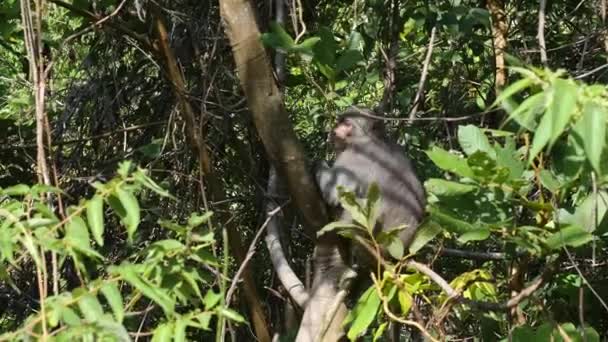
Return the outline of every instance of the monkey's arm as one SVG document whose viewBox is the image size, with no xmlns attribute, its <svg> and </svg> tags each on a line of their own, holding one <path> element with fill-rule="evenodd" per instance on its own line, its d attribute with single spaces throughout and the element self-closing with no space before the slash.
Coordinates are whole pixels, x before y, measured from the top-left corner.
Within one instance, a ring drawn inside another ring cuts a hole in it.
<svg viewBox="0 0 608 342">
<path fill-rule="evenodd" d="M 318 185 L 327 204 L 331 206 L 339 206 L 339 198 L 338 187 L 343 187 L 344 190 L 358 192 L 360 187 L 353 173 L 346 168 L 334 165 L 334 167 L 329 167 L 327 163 L 323 160 L 317 168 L 315 173 Z"/>
</svg>

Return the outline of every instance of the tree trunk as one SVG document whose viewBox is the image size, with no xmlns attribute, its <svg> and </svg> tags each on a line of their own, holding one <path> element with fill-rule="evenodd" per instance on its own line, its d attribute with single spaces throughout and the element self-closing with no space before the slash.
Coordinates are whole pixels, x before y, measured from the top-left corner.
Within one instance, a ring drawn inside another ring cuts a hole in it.
<svg viewBox="0 0 608 342">
<path fill-rule="evenodd" d="M 308 171 L 303 149 L 285 112 L 281 94 L 274 79 L 271 64 L 260 39 L 260 34 L 255 18 L 255 10 L 248 0 L 220 0 L 220 12 L 225 24 L 225 29 L 233 50 L 237 72 L 259 135 L 265 147 L 268 156 L 281 178 L 285 180 L 291 196 L 304 217 L 308 233 L 314 237 L 317 230 L 327 222 L 327 212 L 314 180 Z M 337 296 L 338 290 L 337 282 L 340 278 L 345 267 L 337 248 L 337 239 L 325 237 L 318 241 L 315 250 L 315 274 L 312 295 L 306 306 L 297 341 L 314 341 L 323 323 L 324 313 Z M 341 324 L 347 311 L 343 302 L 339 307 L 323 340 L 334 341 L 342 334 Z"/>
</svg>

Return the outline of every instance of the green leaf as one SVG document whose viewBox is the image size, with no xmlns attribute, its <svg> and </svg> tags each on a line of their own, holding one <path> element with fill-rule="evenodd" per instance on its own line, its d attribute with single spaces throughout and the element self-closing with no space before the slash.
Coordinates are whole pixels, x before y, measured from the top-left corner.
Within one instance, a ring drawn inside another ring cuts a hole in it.
<svg viewBox="0 0 608 342">
<path fill-rule="evenodd" d="M 586 231 L 582 228 L 577 226 L 568 226 L 553 234 L 548 237 L 546 241 L 547 246 L 551 249 L 557 249 L 561 248 L 565 246 L 578 247 L 583 245 L 593 240 L 593 235 Z"/>
<path fill-rule="evenodd" d="M 523 78 L 511 84 L 505 89 L 499 95 L 494 102 L 491 107 L 493 107 L 507 99 L 513 95 L 519 93 L 533 84 L 533 80 L 529 78 Z"/>
<path fill-rule="evenodd" d="M 205 330 L 209 330 L 210 322 L 211 322 L 212 314 L 211 312 L 203 312 L 199 314 L 192 318 L 198 322 L 197 326 L 202 329 Z"/>
<path fill-rule="evenodd" d="M 395 236 L 394 238 L 390 240 L 390 242 L 387 247 L 387 249 L 390 255 L 394 258 L 398 260 L 402 259 L 403 258 L 404 252 L 404 247 L 403 243 L 399 237 Z"/>
<path fill-rule="evenodd" d="M 115 282 L 110 282 L 112 283 L 107 283 L 102 286 L 100 290 L 106 299 L 112 310 L 116 321 L 122 323 L 124 316 L 124 310 L 122 298 L 121 294 Z"/>
<path fill-rule="evenodd" d="M 563 132 L 570 121 L 570 119 L 575 112 L 576 108 L 578 93 L 578 87 L 570 81 L 561 79 L 557 79 L 550 90 L 550 99 L 548 107 L 541 120 L 536 130 L 529 157 L 530 163 L 546 145 L 552 146 Z"/>
<path fill-rule="evenodd" d="M 207 291 L 203 300 L 203 304 L 205 305 L 205 310 L 210 310 L 214 308 L 220 301 L 222 297 L 222 293 L 216 293 L 211 289 Z"/>
<path fill-rule="evenodd" d="M 127 160 L 120 162 L 119 165 L 117 172 L 122 178 L 127 178 L 129 174 L 132 169 L 133 164 L 130 160 Z"/>
<path fill-rule="evenodd" d="M 475 229 L 471 231 L 469 231 L 461 235 L 458 239 L 459 242 L 464 243 L 471 241 L 477 241 L 486 240 L 490 235 L 490 230 L 486 228 L 478 228 L 480 229 Z"/>
<path fill-rule="evenodd" d="M 560 190 L 561 185 L 557 179 L 555 178 L 551 172 L 545 169 L 543 169 L 539 174 L 539 178 L 541 181 L 542 185 L 550 191 L 555 194 L 556 193 Z"/>
<path fill-rule="evenodd" d="M 173 327 L 174 327 L 172 323 L 165 323 L 160 325 L 154 330 L 153 335 L 152 342 L 163 342 L 172 341 L 173 337 Z"/>
<path fill-rule="evenodd" d="M 374 333 L 373 340 L 374 342 L 377 341 L 383 341 L 384 335 L 384 331 L 385 333 L 387 326 L 388 328 L 388 322 L 384 322 L 382 323 L 381 323 Z"/>
<path fill-rule="evenodd" d="M 155 193 L 161 196 L 169 198 L 175 200 L 176 198 L 146 175 L 143 169 L 139 169 L 133 173 L 133 177 L 140 183 Z"/>
<path fill-rule="evenodd" d="M 593 102 L 587 102 L 584 107 L 582 117 L 575 126 L 574 130 L 579 136 L 582 141 L 586 156 L 594 170 L 601 175 L 601 171 L 600 164 L 602 152 L 605 148 L 606 144 L 606 122 L 608 115 L 605 108 Z"/>
<path fill-rule="evenodd" d="M 246 322 L 243 316 L 241 315 L 237 312 L 229 308 L 220 308 L 218 312 L 220 314 L 225 317 L 234 322 L 241 323 L 241 324 Z"/>
<path fill-rule="evenodd" d="M 423 183 L 427 191 L 434 194 L 438 196 L 457 196 L 472 192 L 478 189 L 478 187 L 473 185 L 459 183 L 436 178 L 432 178 Z"/>
<path fill-rule="evenodd" d="M 348 70 L 355 66 L 359 62 L 363 60 L 361 52 L 354 50 L 347 50 L 340 56 L 336 62 L 336 70 L 341 71 Z"/>
<path fill-rule="evenodd" d="M 468 165 L 466 160 L 456 155 L 449 152 L 438 147 L 433 147 L 430 151 L 426 151 L 426 153 L 433 162 L 439 167 L 444 170 L 452 172 L 462 177 L 473 178 L 473 172 Z"/>
<path fill-rule="evenodd" d="M 361 226 L 356 224 L 339 221 L 335 221 L 337 222 L 332 222 L 326 225 L 321 229 L 317 232 L 317 237 L 319 237 L 329 232 L 331 232 L 335 230 L 346 230 L 350 229 L 355 230 L 364 231 L 364 228 Z"/>
<path fill-rule="evenodd" d="M 318 37 L 311 37 L 306 39 L 301 43 L 296 45 L 291 48 L 290 51 L 304 54 L 309 56 L 313 56 L 314 54 L 313 50 L 315 45 L 322 39 Z"/>
<path fill-rule="evenodd" d="M 173 341 L 178 342 L 187 341 L 186 336 L 186 330 L 188 321 L 185 317 L 181 317 L 175 321 L 175 327 L 174 332 Z"/>
<path fill-rule="evenodd" d="M 401 312 L 401 316 L 406 318 L 413 304 L 413 298 L 411 294 L 406 292 L 402 290 L 401 289 L 398 293 L 398 299 L 400 306 Z"/>
<path fill-rule="evenodd" d="M 132 241 L 133 236 L 140 222 L 140 208 L 137 200 L 133 193 L 129 191 L 125 190 L 121 188 L 117 188 L 116 191 L 119 200 L 125 211 L 125 216 L 123 222 L 125 224 L 129 240 Z"/>
<path fill-rule="evenodd" d="M 160 305 L 166 315 L 174 312 L 174 307 L 175 303 L 172 298 L 168 296 L 165 289 L 152 284 L 147 280 L 141 277 L 136 271 L 133 265 L 126 263 L 124 263 L 119 266 L 110 268 L 110 272 L 119 274 L 126 281 L 138 290 L 144 295 Z"/>
<path fill-rule="evenodd" d="M 86 208 L 87 221 L 88 221 L 93 237 L 99 246 L 103 246 L 104 240 L 103 241 L 104 226 L 103 203 L 103 198 L 99 195 L 95 195 L 92 199 L 88 201 Z"/>
<path fill-rule="evenodd" d="M 490 143 L 488 139 L 481 129 L 473 125 L 467 125 L 465 126 L 460 126 L 458 130 L 458 140 L 461 147 L 466 154 L 470 156 L 477 151 L 485 152 L 489 155 L 495 157 L 495 152 Z"/>
<path fill-rule="evenodd" d="M 189 219 L 188 220 L 188 226 L 193 228 L 201 225 L 209 220 L 213 214 L 213 212 L 208 211 L 210 212 L 207 212 L 202 215 L 200 215 L 196 213 L 192 213 Z"/>
<path fill-rule="evenodd" d="M 263 43 L 267 46 L 276 49 L 281 49 L 286 51 L 294 46 L 294 41 L 281 25 L 276 22 L 272 22 L 269 27 L 271 32 L 262 34 L 261 38 Z"/>
<path fill-rule="evenodd" d="M 90 249 L 90 239 L 88 230 L 86 225 L 83 219 L 79 216 L 73 216 L 67 223 L 65 227 L 66 233 L 65 238 L 69 244 L 81 250 L 86 250 Z"/>
<path fill-rule="evenodd" d="M 536 127 L 535 120 L 538 114 L 542 112 L 545 108 L 547 95 L 545 92 L 539 92 L 529 97 L 520 104 L 515 110 L 511 112 L 506 122 L 507 122 L 513 119 L 521 126 L 525 128 L 530 131 L 533 131 Z"/>
<path fill-rule="evenodd" d="M 422 225 L 417 231 L 413 241 L 412 242 L 409 247 L 409 251 L 412 255 L 416 253 L 430 241 L 434 239 L 442 230 L 440 226 L 435 222 L 431 220 L 427 220 Z"/>
<path fill-rule="evenodd" d="M 66 324 L 70 326 L 80 326 L 82 322 L 81 323 L 81 319 L 74 310 L 69 307 L 65 306 L 61 307 L 61 320 Z"/>
<path fill-rule="evenodd" d="M 534 329 L 528 325 L 521 325 L 519 326 L 514 328 L 512 333 L 511 331 L 511 336 L 512 342 L 532 342 L 536 340 L 534 332 Z"/>
<path fill-rule="evenodd" d="M 1 193 L 8 196 L 21 196 L 26 195 L 28 194 L 30 190 L 29 186 L 28 186 L 24 184 L 16 184 L 18 185 L 11 186 L 2 190 Z"/>
<path fill-rule="evenodd" d="M 351 341 L 362 335 L 375 320 L 381 301 L 374 285 L 372 285 L 359 299 L 356 305 L 349 314 L 354 320 L 347 334 L 347 336 Z"/>
<path fill-rule="evenodd" d="M 328 28 L 324 26 L 319 28 L 318 34 L 321 40 L 317 43 L 315 45 L 313 49 L 314 53 L 314 59 L 317 61 L 318 65 L 323 65 L 327 67 L 327 68 L 334 69 L 330 66 L 334 65 L 335 57 L 338 46 L 335 40 L 332 31 Z M 323 69 L 319 71 L 323 73 Z M 327 78 L 331 79 L 330 77 Z"/>
<path fill-rule="evenodd" d="M 444 212 L 434 206 L 430 206 L 429 211 L 433 220 L 434 220 L 440 225 L 445 228 L 449 231 L 458 234 L 463 234 L 469 231 L 475 230 L 474 226 L 467 222 L 454 217 L 450 214 Z"/>
<path fill-rule="evenodd" d="M 78 304 L 79 308 L 85 319 L 89 322 L 95 322 L 100 319 L 103 314 L 103 309 L 97 298 L 89 293 L 84 293 L 78 300 Z"/>
<path fill-rule="evenodd" d="M 340 193 L 339 198 L 340 203 L 343 209 L 346 210 L 351 217 L 351 219 L 359 224 L 363 227 L 368 228 L 367 225 L 368 221 L 363 209 L 354 194 L 355 193 L 344 191 L 343 189 L 339 188 Z"/>
</svg>

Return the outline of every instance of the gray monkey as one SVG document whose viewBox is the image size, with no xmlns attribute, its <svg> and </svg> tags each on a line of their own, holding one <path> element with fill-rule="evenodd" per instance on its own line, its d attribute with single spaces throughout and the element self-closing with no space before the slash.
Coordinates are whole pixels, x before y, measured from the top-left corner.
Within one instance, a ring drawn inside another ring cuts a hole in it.
<svg viewBox="0 0 608 342">
<path fill-rule="evenodd" d="M 423 188 L 402 148 L 396 144 L 388 141 L 385 136 L 383 120 L 374 118 L 373 112 L 368 109 L 352 107 L 340 114 L 329 140 L 333 143 L 337 158 L 331 168 L 324 163 L 317 169 L 316 178 L 324 199 L 328 205 L 335 208 L 339 206 L 339 195 L 337 187 L 341 186 L 346 190 L 354 192 L 357 197 L 365 197 L 370 185 L 374 182 L 378 185 L 381 196 L 378 225 L 375 229 L 387 230 L 406 225 L 398 234 L 406 249 L 409 246 L 423 217 L 426 200 Z M 338 216 L 341 221 L 351 221 L 350 215 L 344 210 L 340 210 Z"/>
</svg>

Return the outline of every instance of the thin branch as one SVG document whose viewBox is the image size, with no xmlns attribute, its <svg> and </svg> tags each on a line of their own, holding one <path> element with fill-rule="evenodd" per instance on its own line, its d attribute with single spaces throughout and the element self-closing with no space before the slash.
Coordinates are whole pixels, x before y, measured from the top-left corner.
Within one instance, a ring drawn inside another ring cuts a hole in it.
<svg viewBox="0 0 608 342">
<path fill-rule="evenodd" d="M 82 138 L 65 140 L 61 141 L 53 142 L 53 146 L 60 146 L 67 145 L 89 141 L 112 136 L 113 135 L 122 133 L 130 131 L 138 130 L 144 128 L 166 124 L 168 121 L 157 121 L 139 125 L 135 125 L 116 130 L 110 131 L 87 137 Z M 20 149 L 26 149 L 35 148 L 38 146 L 35 144 L 22 144 L 20 145 L 15 145 L 3 147 L 0 148 L 0 151 L 10 151 Z"/>
<path fill-rule="evenodd" d="M 597 67 L 589 71 L 582 74 L 578 75 L 573 78 L 577 79 L 582 79 L 600 71 L 608 67 L 608 64 L 604 64 L 604 65 Z"/>
<path fill-rule="evenodd" d="M 496 311 L 504 311 L 516 306 L 531 295 L 550 279 L 554 272 L 556 267 L 554 264 L 548 265 L 543 273 L 533 281 L 529 286 L 525 288 L 506 302 L 504 303 L 496 303 L 476 301 L 470 300 L 464 297 L 451 287 L 446 280 L 432 270 L 426 265 L 410 260 L 406 264 L 429 277 L 434 282 L 449 296 L 462 303 L 478 309 Z"/>
<path fill-rule="evenodd" d="M 538 17 L 538 33 L 537 37 L 539 45 L 540 51 L 541 62 L 544 66 L 548 66 L 547 65 L 548 60 L 547 55 L 545 37 L 544 33 L 545 23 L 545 18 L 546 0 L 540 0 L 539 12 Z"/>
<path fill-rule="evenodd" d="M 231 298 L 237 286 L 239 280 L 248 263 L 251 259 L 255 253 L 255 247 L 259 239 L 267 226 L 271 220 L 281 209 L 281 207 L 278 207 L 268 213 L 267 218 L 258 231 L 255 236 L 249 247 L 246 255 L 239 268 L 234 276 L 230 286 L 226 294 L 226 298 L 225 303 L 231 303 Z"/>
<path fill-rule="evenodd" d="M 427 46 L 427 51 L 423 66 L 422 72 L 419 83 L 418 89 L 413 102 L 413 106 L 408 116 L 410 120 L 414 120 L 417 110 L 422 94 L 424 90 L 426 80 L 428 73 L 428 69 L 430 62 L 434 45 L 434 41 L 436 36 L 436 27 L 432 27 L 431 34 L 428 47 Z"/>
<path fill-rule="evenodd" d="M 507 254 L 502 252 L 481 252 L 460 250 L 451 248 L 439 248 L 439 253 L 443 255 L 464 258 L 464 259 L 483 260 L 503 260 L 507 259 Z"/>
</svg>

